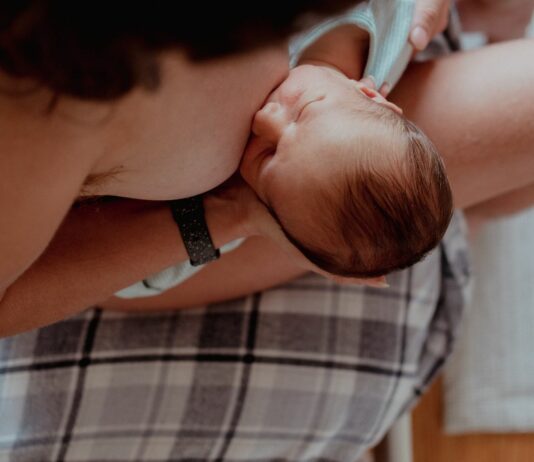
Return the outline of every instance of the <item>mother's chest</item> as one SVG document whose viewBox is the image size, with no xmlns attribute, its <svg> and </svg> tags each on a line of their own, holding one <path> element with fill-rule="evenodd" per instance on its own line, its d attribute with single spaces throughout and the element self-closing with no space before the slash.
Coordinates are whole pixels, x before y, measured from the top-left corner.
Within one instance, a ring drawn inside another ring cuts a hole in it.
<svg viewBox="0 0 534 462">
<path fill-rule="evenodd" d="M 114 189 L 103 193 L 145 199 L 166 199 L 189 196 L 206 191 L 216 186 L 232 175 L 237 168 L 249 135 L 251 121 L 254 114 L 269 93 L 283 78 L 287 70 L 287 60 L 283 53 L 262 51 L 246 58 L 237 58 L 185 68 L 172 61 L 166 62 L 163 68 L 163 84 L 156 94 L 138 93 L 120 108 L 123 121 L 116 124 L 116 137 L 111 150 L 118 168 L 116 180 L 108 184 L 108 189 Z"/>
</svg>

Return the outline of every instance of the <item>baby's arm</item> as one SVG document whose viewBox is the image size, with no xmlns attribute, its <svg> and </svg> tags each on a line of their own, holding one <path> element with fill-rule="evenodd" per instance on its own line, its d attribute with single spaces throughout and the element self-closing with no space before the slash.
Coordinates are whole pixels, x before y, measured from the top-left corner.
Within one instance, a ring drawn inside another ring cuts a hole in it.
<svg viewBox="0 0 534 462">
<path fill-rule="evenodd" d="M 408 40 L 414 9 L 414 0 L 370 0 L 366 3 L 362 3 L 338 17 L 321 23 L 308 33 L 294 39 L 290 48 L 292 65 L 308 63 L 328 65 L 336 68 L 352 79 L 372 79 L 383 95 L 387 94 L 400 78 L 410 60 L 413 50 Z"/>
<path fill-rule="evenodd" d="M 297 64 L 311 64 L 332 66 L 343 72 L 346 76 L 352 79 L 358 80 L 363 76 L 369 47 L 369 35 L 367 31 L 353 25 L 344 24 L 326 33 L 304 50 L 299 59 Z"/>
</svg>

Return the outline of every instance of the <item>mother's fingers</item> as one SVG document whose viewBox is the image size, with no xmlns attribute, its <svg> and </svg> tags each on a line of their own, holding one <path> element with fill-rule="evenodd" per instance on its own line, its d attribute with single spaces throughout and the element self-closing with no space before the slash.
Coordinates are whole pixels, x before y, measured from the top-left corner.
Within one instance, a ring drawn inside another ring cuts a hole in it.
<svg viewBox="0 0 534 462">
<path fill-rule="evenodd" d="M 409 39 L 416 50 L 423 50 L 434 36 L 444 30 L 448 22 L 448 16 L 450 5 L 450 0 L 417 0 L 415 8 L 414 18 L 412 22 L 412 28 Z"/>
</svg>

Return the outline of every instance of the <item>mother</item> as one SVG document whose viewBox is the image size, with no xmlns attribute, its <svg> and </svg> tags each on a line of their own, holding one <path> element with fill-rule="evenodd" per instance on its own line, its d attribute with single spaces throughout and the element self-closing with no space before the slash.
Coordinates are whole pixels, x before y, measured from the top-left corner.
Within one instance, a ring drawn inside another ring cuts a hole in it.
<svg viewBox="0 0 534 462">
<path fill-rule="evenodd" d="M 2 87 L 1 124 L 4 134 L 1 150 L 2 193 L 0 200 L 2 215 L 0 282 L 0 337 L 60 319 L 105 298 L 110 294 L 185 257 L 177 230 L 164 203 L 123 202 L 103 209 L 112 211 L 115 219 L 104 224 L 93 217 L 92 210 L 82 209 L 73 220 L 84 229 L 69 230 L 67 222 L 58 245 L 43 253 L 72 204 L 81 195 L 110 195 L 159 201 L 198 194 L 219 185 L 236 170 L 249 134 L 250 120 L 266 96 L 287 74 L 287 51 L 283 43 L 208 61 L 192 62 L 186 50 L 188 45 L 196 57 L 219 55 L 286 36 L 297 13 L 307 8 L 298 2 L 291 6 L 273 3 L 270 12 L 212 9 L 209 21 L 200 5 L 178 24 L 172 10 L 153 10 L 149 16 L 143 8 L 102 12 L 94 6 L 84 11 L 68 4 L 34 2 L 29 6 L 7 7 L 0 13 L 7 25 L 2 29 L 1 46 Z M 242 235 L 240 211 L 230 204 L 207 204 L 207 217 L 217 246 Z M 309 11 L 324 11 L 347 2 L 318 2 L 306 6 Z M 69 302 L 58 310 L 58 299 Z M 152 250 L 150 259 L 145 258 L 148 247 Z M 136 89 L 118 100 L 135 85 Z M 176 50 L 176 43 L 186 45 Z M 274 32 L 276 22 L 281 29 Z"/>
<path fill-rule="evenodd" d="M 213 316 L 203 314 L 114 318 L 98 312 L 4 343 L 6 395 L 13 402 L 27 394 L 2 437 L 28 457 L 34 449 L 41 459 L 105 459 L 118 446 L 122 458 L 186 457 L 247 460 L 280 457 L 303 459 L 306 454 L 320 454 L 338 461 L 376 439 L 404 405 L 413 388 L 423 385 L 442 358 L 430 358 L 444 351 L 439 336 L 424 337 L 427 326 L 443 327 L 452 312 L 443 310 L 443 300 L 450 303 L 450 277 L 440 289 L 441 272 L 456 267 L 449 262 L 440 267 L 440 260 L 454 260 L 454 239 L 450 238 L 448 247 L 430 257 L 421 267 L 394 277 L 390 294 L 381 296 L 386 309 L 391 298 L 399 301 L 400 334 L 371 293 L 360 291 L 360 304 L 352 303 L 344 313 L 343 289 L 330 290 L 329 300 L 309 300 L 306 307 L 277 306 L 292 314 L 292 318 L 268 317 L 255 296 L 253 305 L 234 307 Z M 1 206 L 9 220 L 2 224 L 2 283 L 6 291 L 0 306 L 3 333 L 8 334 L 58 319 L 98 301 L 121 288 L 185 257 L 166 205 L 133 201 L 119 201 L 74 209 L 56 234 L 55 230 L 85 181 L 89 193 L 162 200 L 196 193 L 218 184 L 234 170 L 247 137 L 250 118 L 267 92 L 286 74 L 285 53 L 276 47 L 207 63 L 191 64 L 183 53 L 162 54 L 162 84 L 155 94 L 137 90 L 112 105 L 60 98 L 47 116 L 42 114 L 52 94 L 44 89 L 22 94 L 28 84 L 4 74 L 4 86 L 21 95 L 2 99 L 2 126 L 7 128 L 1 160 L 3 173 Z M 470 206 L 533 183 L 531 107 L 509 102 L 533 97 L 529 79 L 534 75 L 529 44 L 520 42 L 412 68 L 394 95 L 410 117 L 424 127 L 445 155 L 458 206 Z M 301 272 L 259 238 L 205 270 L 194 281 L 177 289 L 182 304 L 225 298 L 270 285 Z M 207 203 L 208 220 L 217 245 L 244 234 L 241 218 L 250 210 L 232 212 L 231 201 L 215 198 Z M 356 336 L 367 361 L 344 362 L 352 353 L 350 342 Z M 220 148 L 220 163 L 194 162 Z M 384 357 L 388 341 L 399 345 L 400 356 Z M 95 93 L 93 78 L 86 79 L 89 96 L 114 96 Z M 484 87 L 480 85 L 480 71 L 494 74 Z M 179 172 L 187 168 L 196 173 L 176 180 Z M 177 160 L 172 154 L 179 145 L 184 154 Z M 142 342 L 126 351 L 137 334 Z M 171 299 L 158 299 L 153 306 L 164 306 Z M 503 164 L 514 174 L 502 176 Z M 289 336 L 280 324 L 285 321 L 290 328 Z M 304 284 L 312 291 L 317 282 Z M 191 373 L 191 360 L 199 362 Z M 31 358 L 34 347 L 39 360 Z"/>
</svg>

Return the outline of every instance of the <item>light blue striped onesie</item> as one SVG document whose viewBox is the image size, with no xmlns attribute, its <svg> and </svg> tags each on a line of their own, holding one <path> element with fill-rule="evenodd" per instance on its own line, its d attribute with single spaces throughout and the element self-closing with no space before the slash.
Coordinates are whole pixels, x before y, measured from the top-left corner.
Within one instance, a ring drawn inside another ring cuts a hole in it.
<svg viewBox="0 0 534 462">
<path fill-rule="evenodd" d="M 372 76 L 379 88 L 383 83 L 387 83 L 392 87 L 397 83 L 410 60 L 413 49 L 408 41 L 409 33 L 414 10 L 414 0 L 371 0 L 366 3 L 361 3 L 354 8 L 336 17 L 330 19 L 309 30 L 293 39 L 290 44 L 290 65 L 294 68 L 301 53 L 321 36 L 339 26 L 351 24 L 366 30 L 370 36 L 370 47 L 364 76 Z"/>
<path fill-rule="evenodd" d="M 370 48 L 364 76 L 372 76 L 378 88 L 384 83 L 388 83 L 392 87 L 396 84 L 409 62 L 412 52 L 408 39 L 414 7 L 414 0 L 371 0 L 366 3 L 362 3 L 342 14 L 321 23 L 291 40 L 290 47 L 290 66 L 294 68 L 301 53 L 321 36 L 337 27 L 343 25 L 352 24 L 368 31 L 370 38 Z M 116 293 L 115 295 L 122 298 L 134 298 L 157 295 L 181 283 L 199 271 L 203 267 L 192 267 L 189 262 L 183 262 L 162 271 Z M 228 244 L 220 249 L 222 253 L 230 251 L 239 246 L 243 240 L 239 239 Z"/>
</svg>

